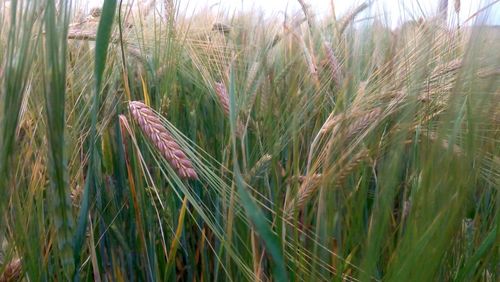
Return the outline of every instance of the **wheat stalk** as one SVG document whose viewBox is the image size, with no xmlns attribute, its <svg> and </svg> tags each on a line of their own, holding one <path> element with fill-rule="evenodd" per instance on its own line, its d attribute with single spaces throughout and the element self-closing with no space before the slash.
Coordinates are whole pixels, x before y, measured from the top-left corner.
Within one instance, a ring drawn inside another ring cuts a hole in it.
<svg viewBox="0 0 500 282">
<path fill-rule="evenodd" d="M 181 178 L 188 179 L 198 179 L 197 173 L 194 170 L 191 162 L 167 130 L 162 124 L 157 114 L 149 107 L 143 103 L 138 101 L 131 101 L 129 104 L 129 108 L 133 117 L 140 127 L 143 132 L 161 153 L 162 155 L 176 171 Z"/>
</svg>

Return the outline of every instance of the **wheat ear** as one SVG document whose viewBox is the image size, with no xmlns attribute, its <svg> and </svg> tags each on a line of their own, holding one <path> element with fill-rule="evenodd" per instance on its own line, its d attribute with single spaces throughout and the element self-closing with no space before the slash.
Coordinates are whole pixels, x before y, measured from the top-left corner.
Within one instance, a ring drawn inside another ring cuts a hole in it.
<svg viewBox="0 0 500 282">
<path fill-rule="evenodd" d="M 324 174 L 313 174 L 308 176 L 298 176 L 297 180 L 301 183 L 299 190 L 296 197 L 290 202 L 288 204 L 285 209 L 285 215 L 286 219 L 291 221 L 296 211 L 301 209 L 316 190 L 323 178 Z"/>
<path fill-rule="evenodd" d="M 380 116 L 382 112 L 381 108 L 378 107 L 373 109 L 367 113 L 361 116 L 355 121 L 350 125 L 348 127 L 346 133 L 346 139 L 349 140 L 355 136 L 360 132 L 364 131 L 368 128 L 370 124 L 374 123 Z"/>
<path fill-rule="evenodd" d="M 357 169 L 360 164 L 365 160 L 369 159 L 369 152 L 367 148 L 363 149 L 358 153 L 344 166 L 342 168 L 339 172 L 336 178 L 335 182 L 337 186 L 341 186 L 345 181 L 350 174 Z"/>
<path fill-rule="evenodd" d="M 323 175 L 321 174 L 312 174 L 312 175 L 304 177 L 303 176 L 299 177 L 299 181 L 303 181 L 300 187 L 297 195 L 295 199 L 291 201 L 287 207 L 285 212 L 288 220 L 291 220 L 295 212 L 303 208 L 307 202 L 317 190 L 321 181 L 322 181 Z M 337 171 L 334 175 L 335 180 L 335 186 L 341 185 L 347 177 L 351 173 L 356 169 L 361 162 L 369 157 L 367 148 L 362 150 L 354 156 L 345 164 L 341 159 L 340 163 L 343 163 L 342 168 L 338 165 Z"/>
<path fill-rule="evenodd" d="M 272 158 L 270 154 L 265 154 L 259 159 L 246 176 L 245 178 L 246 182 L 250 184 L 251 185 L 264 175 L 268 170 L 271 163 Z"/>
<path fill-rule="evenodd" d="M 181 178 L 188 179 L 198 179 L 197 173 L 194 170 L 191 162 L 171 135 L 162 124 L 157 114 L 149 107 L 143 103 L 138 101 L 131 101 L 129 104 L 129 108 L 133 117 L 140 127 L 143 132 L 161 153 L 162 155 L 176 171 Z"/>
<path fill-rule="evenodd" d="M 225 86 L 222 82 L 216 82 L 215 85 L 215 91 L 219 100 L 220 103 L 226 116 L 229 116 L 229 108 L 230 110 L 229 102 L 229 98 L 226 87 Z"/>
<path fill-rule="evenodd" d="M 328 68 L 330 69 L 332 78 L 336 84 L 336 85 L 341 86 L 342 80 L 342 76 L 340 64 L 337 58 L 334 53 L 333 49 L 331 47 L 328 42 L 323 42 L 323 46 L 325 50 L 328 64 Z"/>
<path fill-rule="evenodd" d="M 351 11 L 350 13 L 343 17 L 340 23 L 340 26 L 338 30 L 340 35 L 342 35 L 345 30 L 350 23 L 354 20 L 357 15 L 367 8 L 368 8 L 369 4 L 367 3 L 362 3 L 361 5 Z"/>
<path fill-rule="evenodd" d="M 216 94 L 223 109 L 224 113 L 227 117 L 229 117 L 230 111 L 230 105 L 229 96 L 225 84 L 221 82 L 216 82 L 214 87 Z M 243 135 L 244 131 L 244 125 L 241 121 L 241 120 L 237 119 L 236 130 L 236 135 L 241 137 Z"/>
<path fill-rule="evenodd" d="M 22 267 L 21 259 L 17 258 L 9 262 L 6 266 L 3 272 L 0 276 L 0 282 L 4 282 L 19 281 L 21 277 Z"/>
</svg>

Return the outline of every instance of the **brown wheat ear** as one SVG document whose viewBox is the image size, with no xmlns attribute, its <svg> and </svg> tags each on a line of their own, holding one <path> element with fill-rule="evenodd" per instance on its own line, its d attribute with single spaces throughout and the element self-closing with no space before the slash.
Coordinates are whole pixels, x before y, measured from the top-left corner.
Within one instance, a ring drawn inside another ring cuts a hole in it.
<svg viewBox="0 0 500 282">
<path fill-rule="evenodd" d="M 223 82 L 216 82 L 214 88 L 220 103 L 223 109 L 224 113 L 226 117 L 229 117 L 230 111 L 230 104 L 229 97 L 226 86 Z M 244 129 L 244 125 L 241 121 L 241 120 L 237 119 L 236 130 L 236 135 L 241 137 L 243 135 Z"/>
<path fill-rule="evenodd" d="M 138 101 L 131 101 L 129 104 L 129 108 L 133 117 L 143 132 L 161 153 L 163 156 L 176 171 L 181 178 L 188 179 L 198 179 L 198 176 L 193 167 L 191 162 L 171 135 L 162 124 L 157 114 L 149 107 L 143 103 Z"/>
<path fill-rule="evenodd" d="M 17 258 L 15 258 L 7 264 L 3 272 L 0 276 L 0 282 L 20 281 L 22 270 L 22 264 L 21 259 Z"/>
<path fill-rule="evenodd" d="M 230 107 L 229 104 L 229 98 L 226 87 L 223 82 L 216 82 L 215 85 L 215 91 L 219 99 L 219 101 L 221 105 L 226 116 L 228 116 Z"/>
<path fill-rule="evenodd" d="M 330 69 L 332 79 L 336 84 L 339 88 L 342 84 L 342 75 L 341 66 L 339 61 L 335 55 L 333 50 L 328 42 L 323 42 L 323 46 L 325 50 L 328 64 L 328 68 Z"/>
</svg>

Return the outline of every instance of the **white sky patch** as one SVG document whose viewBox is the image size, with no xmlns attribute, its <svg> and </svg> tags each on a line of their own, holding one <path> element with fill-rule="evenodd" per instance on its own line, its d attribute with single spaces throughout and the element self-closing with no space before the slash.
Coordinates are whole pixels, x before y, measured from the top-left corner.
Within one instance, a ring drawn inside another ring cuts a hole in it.
<svg viewBox="0 0 500 282">
<path fill-rule="evenodd" d="M 214 12 L 222 12 L 230 14 L 238 11 L 261 10 L 267 17 L 283 15 L 285 11 L 289 14 L 300 11 L 300 3 L 296 0 L 183 0 L 175 2 L 179 4 L 180 10 L 188 15 L 193 14 L 207 7 Z M 395 27 L 408 20 L 417 19 L 421 17 L 436 15 L 439 0 L 375 0 L 371 7 L 370 15 L 377 15 L 390 26 Z M 354 0 L 350 1 L 346 0 L 305 0 L 305 2 L 311 6 L 314 13 L 317 17 L 332 16 L 332 3 L 334 4 L 336 16 L 340 16 L 348 12 L 351 8 L 356 7 L 366 1 Z M 448 0 L 449 4 L 449 15 L 448 19 L 451 24 L 456 24 L 459 19 L 461 23 L 482 7 L 495 2 L 495 0 L 461 0 L 461 6 L 459 18 L 454 11 L 454 0 Z M 487 20 L 486 24 L 495 25 L 500 25 L 500 3 L 493 4 L 488 14 L 484 13 L 483 14 Z M 103 0 L 80 0 L 83 5 L 89 8 L 96 7 L 102 5 Z M 142 3 L 149 2 L 152 0 L 123 0 L 124 3 Z M 164 0 L 157 0 L 158 4 Z"/>
</svg>

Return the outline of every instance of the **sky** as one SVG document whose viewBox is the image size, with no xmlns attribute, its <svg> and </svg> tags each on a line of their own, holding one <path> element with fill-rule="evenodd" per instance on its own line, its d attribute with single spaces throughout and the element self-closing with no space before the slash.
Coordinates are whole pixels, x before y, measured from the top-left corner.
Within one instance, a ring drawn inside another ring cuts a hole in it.
<svg viewBox="0 0 500 282">
<path fill-rule="evenodd" d="M 176 1 L 180 4 L 180 9 L 188 14 L 193 13 L 207 7 L 217 12 L 222 10 L 227 12 L 256 9 L 261 10 L 267 16 L 272 16 L 281 15 L 286 11 L 289 13 L 300 10 L 300 6 L 298 0 L 179 0 Z M 375 14 L 384 15 L 384 20 L 389 26 L 395 27 L 407 20 L 414 18 L 418 18 L 424 15 L 433 15 L 437 9 L 439 0 L 374 0 L 374 5 L 372 5 L 372 10 Z M 305 0 L 305 2 L 311 5 L 316 16 L 326 16 L 331 15 L 332 7 L 331 3 L 334 3 L 337 16 L 341 16 L 364 1 L 358 0 Z M 460 0 L 461 6 L 459 18 L 462 21 L 481 8 L 497 0 Z M 500 2 L 494 4 L 487 17 L 487 24 L 500 25 Z M 455 0 L 449 0 L 449 20 L 455 23 L 457 19 L 454 9 L 454 4 Z M 81 0 L 87 3 L 90 8 L 102 5 L 103 0 Z M 137 2 L 139 1 L 148 2 L 153 0 L 124 0 L 124 2 L 131 1 Z M 159 2 L 164 0 L 156 0 Z"/>
</svg>

